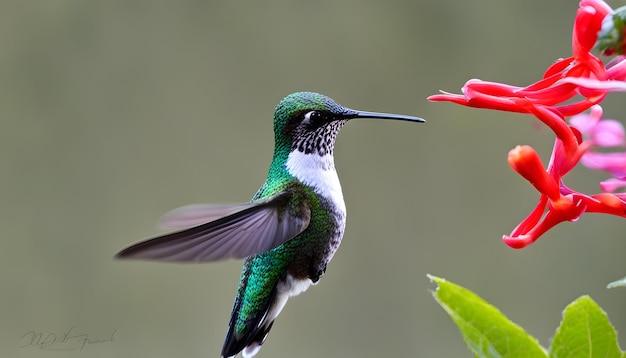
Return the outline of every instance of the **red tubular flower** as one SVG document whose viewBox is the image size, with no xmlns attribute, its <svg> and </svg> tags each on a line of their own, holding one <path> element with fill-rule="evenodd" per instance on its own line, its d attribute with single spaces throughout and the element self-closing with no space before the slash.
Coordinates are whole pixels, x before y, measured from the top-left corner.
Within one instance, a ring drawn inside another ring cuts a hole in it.
<svg viewBox="0 0 626 358">
<path fill-rule="evenodd" d="M 588 200 L 588 206 L 586 211 L 590 212 L 608 214 L 624 217 L 626 217 L 626 202 L 623 197 L 621 199 L 619 195 L 610 193 L 600 193 L 595 195 L 591 196 L 591 200 Z"/>
<path fill-rule="evenodd" d="M 518 146 L 511 150 L 508 155 L 508 161 L 510 166 L 533 185 L 538 191 L 553 200 L 559 199 L 560 193 L 558 182 L 545 170 L 540 158 L 536 151 L 530 146 L 525 145 L 523 146 Z"/>
<path fill-rule="evenodd" d="M 576 15 L 572 37 L 573 49 L 574 56 L 582 57 L 587 56 L 595 45 L 598 39 L 598 34 L 602 27 L 602 23 L 606 16 L 612 13 L 614 10 L 601 0 L 582 0 L 579 5 L 579 8 Z"/>
<path fill-rule="evenodd" d="M 562 197 L 559 201 L 553 202 L 548 202 L 543 195 L 538 205 L 531 215 L 526 219 L 517 227 L 513 231 L 510 235 L 503 235 L 502 239 L 506 244 L 512 248 L 517 249 L 523 248 L 533 243 L 543 234 L 553 227 L 562 222 L 567 221 L 576 221 L 586 208 L 584 202 L 570 197 Z M 542 217 L 546 205 L 549 211 Z"/>
<path fill-rule="evenodd" d="M 503 241 L 512 248 L 523 248 L 537 240 L 541 235 L 554 226 L 565 221 L 576 221 L 586 209 L 585 201 L 569 192 L 569 189 L 560 182 L 561 177 L 571 170 L 573 166 L 569 161 L 561 157 L 567 154 L 559 140 L 557 140 L 548 169 L 545 169 L 539 156 L 531 146 L 518 146 L 509 152 L 508 161 L 512 168 L 530 182 L 541 194 L 540 200 L 533 212 L 516 227 L 511 234 L 503 236 Z"/>
<path fill-rule="evenodd" d="M 585 165 L 613 173 L 617 177 L 603 183 L 604 188 L 626 187 L 626 153 L 598 153 L 589 151 L 590 147 L 623 141 L 624 134 L 618 130 L 619 124 L 599 120 L 597 106 L 590 115 L 598 117 L 593 123 L 580 124 L 582 120 L 573 120 L 571 127 L 564 118 L 578 115 L 600 103 L 610 91 L 626 91 L 626 57 L 619 57 L 606 66 L 590 52 L 598 42 L 598 34 L 608 34 L 603 44 L 613 48 L 625 48 L 626 7 L 615 12 L 601 0 L 582 0 L 577 11 L 572 34 L 572 56 L 555 62 L 545 72 L 542 79 L 526 87 L 520 87 L 475 79 L 467 81 L 462 89 L 462 94 L 453 94 L 445 92 L 428 97 L 429 101 L 446 101 L 472 107 L 531 114 L 548 126 L 555 134 L 556 138 L 550 162 L 545 169 L 538 154 L 530 146 L 518 146 L 509 152 L 508 161 L 511 167 L 533 185 L 541 194 L 538 204 L 532 212 L 508 235 L 503 236 L 504 243 L 514 248 L 522 248 L 532 243 L 553 226 L 565 221 L 575 221 L 585 212 L 602 213 L 626 217 L 626 193 L 604 193 L 588 195 L 577 192 L 564 185 L 561 179 L 582 160 Z M 611 21 L 620 27 L 614 31 L 610 28 Z M 591 139 L 583 140 L 583 135 Z M 619 16 L 620 21 L 612 20 Z"/>
<path fill-rule="evenodd" d="M 564 116 L 569 116 L 581 112 L 602 101 L 607 91 L 601 89 L 583 88 L 571 83 L 562 80 L 566 78 L 587 78 L 595 80 L 604 81 L 608 79 L 605 68 L 601 61 L 590 52 L 597 40 L 599 30 L 606 15 L 612 11 L 605 3 L 599 0 L 583 0 L 577 13 L 573 30 L 572 47 L 573 56 L 568 58 L 559 60 L 548 68 L 541 80 L 524 88 L 503 84 L 478 80 L 469 80 L 462 89 L 463 95 L 457 95 L 444 92 L 427 98 L 431 101 L 447 101 L 472 107 L 527 113 L 531 112 L 531 104 L 553 106 Z M 559 107 L 555 107 L 579 94 L 585 97 L 581 101 Z"/>
<path fill-rule="evenodd" d="M 575 153 L 570 153 L 561 139 L 557 137 L 550 162 L 545 170 L 538 154 L 530 146 L 518 146 L 509 152 L 508 161 L 512 168 L 530 182 L 541 194 L 539 202 L 531 214 L 516 227 L 511 234 L 503 236 L 503 241 L 512 248 L 523 248 L 534 242 L 544 233 L 559 223 L 566 221 L 575 221 L 585 212 L 606 214 L 626 217 L 626 193 L 613 194 L 608 192 L 591 195 L 582 194 L 571 189 L 563 184 L 562 179 L 582 158 L 585 165 L 595 169 L 601 169 L 623 177 L 609 182 L 613 187 L 626 186 L 626 158 L 626 153 L 596 153 L 588 150 L 594 146 L 626 146 L 624 127 L 614 120 L 601 120 L 602 108 L 595 105 L 589 115 L 581 114 L 571 119 L 572 125 L 576 126 L 570 130 L 576 135 L 577 147 Z M 589 138 L 583 142 L 583 134 Z M 593 161 L 593 165 L 586 164 Z"/>
</svg>

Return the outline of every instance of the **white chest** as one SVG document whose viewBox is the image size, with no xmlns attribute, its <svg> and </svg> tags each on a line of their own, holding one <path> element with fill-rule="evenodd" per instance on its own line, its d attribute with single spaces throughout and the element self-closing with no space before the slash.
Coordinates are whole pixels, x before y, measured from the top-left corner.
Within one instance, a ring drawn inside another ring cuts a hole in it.
<svg viewBox="0 0 626 358">
<path fill-rule="evenodd" d="M 345 214 L 346 209 L 341 187 L 334 165 L 334 159 L 332 155 L 328 154 L 321 156 L 316 153 L 309 154 L 305 154 L 296 150 L 290 153 L 286 165 L 286 169 L 295 177 L 303 183 L 313 188 L 315 192 L 329 200 L 335 205 L 335 209 L 340 212 Z"/>
</svg>

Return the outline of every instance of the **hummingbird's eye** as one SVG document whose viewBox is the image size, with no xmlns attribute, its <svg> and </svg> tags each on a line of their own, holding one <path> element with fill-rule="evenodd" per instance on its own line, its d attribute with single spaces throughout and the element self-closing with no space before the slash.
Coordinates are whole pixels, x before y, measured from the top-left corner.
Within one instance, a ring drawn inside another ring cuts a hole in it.
<svg viewBox="0 0 626 358">
<path fill-rule="evenodd" d="M 323 112 L 317 111 L 311 111 L 306 113 L 304 117 L 305 121 L 307 121 L 309 125 L 316 127 L 318 127 L 322 125 L 326 122 L 326 116 Z"/>
</svg>

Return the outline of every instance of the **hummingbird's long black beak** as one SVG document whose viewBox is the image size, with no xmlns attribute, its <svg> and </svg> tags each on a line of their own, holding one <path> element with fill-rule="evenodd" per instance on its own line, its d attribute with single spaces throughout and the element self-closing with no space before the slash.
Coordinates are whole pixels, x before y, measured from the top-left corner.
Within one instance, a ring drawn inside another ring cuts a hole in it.
<svg viewBox="0 0 626 358">
<path fill-rule="evenodd" d="M 374 112 L 362 111 L 353 110 L 353 112 L 346 115 L 346 119 L 359 118 L 370 118 L 383 119 L 398 120 L 414 122 L 425 122 L 425 120 L 421 118 L 412 116 L 395 114 Z"/>
</svg>

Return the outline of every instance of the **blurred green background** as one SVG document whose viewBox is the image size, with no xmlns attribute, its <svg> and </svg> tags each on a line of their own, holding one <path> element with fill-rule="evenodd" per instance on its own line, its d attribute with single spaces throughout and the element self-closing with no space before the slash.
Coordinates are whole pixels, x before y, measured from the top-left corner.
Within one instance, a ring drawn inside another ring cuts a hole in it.
<svg viewBox="0 0 626 358">
<path fill-rule="evenodd" d="M 534 82 L 554 59 L 570 56 L 570 34 L 578 1 L 348 1 L 344 2 L 90 1 L 11 1 L 0 4 L 0 285 L 0 357 L 218 357 L 242 265 L 234 260 L 205 266 L 113 261 L 112 256 L 127 245 L 160 233 L 154 224 L 162 213 L 190 202 L 246 202 L 263 182 L 273 149 L 272 112 L 279 99 L 293 91 L 310 90 L 324 93 L 351 108 L 419 115 L 429 120 L 424 125 L 367 120 L 351 122 L 341 133 L 334 153 L 349 213 L 344 241 L 320 284 L 288 303 L 258 357 L 471 357 L 455 326 L 431 297 L 427 273 L 441 276 L 475 290 L 548 346 L 566 304 L 587 293 L 605 309 L 626 343 L 626 289 L 606 290 L 605 284 L 626 274 L 624 220 L 615 217 L 586 215 L 575 224 L 561 224 L 527 249 L 516 251 L 501 243 L 501 235 L 510 232 L 535 206 L 538 194 L 506 165 L 507 152 L 517 144 L 532 144 L 547 160 L 554 136 L 526 116 L 427 102 L 425 98 L 441 89 L 456 93 L 469 77 L 521 85 Z M 87 333 L 90 339 L 107 339 L 115 331 L 114 342 L 87 345 L 81 352 L 43 351 L 29 346 L 28 331 L 62 334 L 73 327 L 72 334 Z M 605 176 L 579 167 L 565 179 L 571 187 L 593 193 Z M 605 104 L 606 115 L 624 119 L 623 95 L 613 94 Z"/>
</svg>

